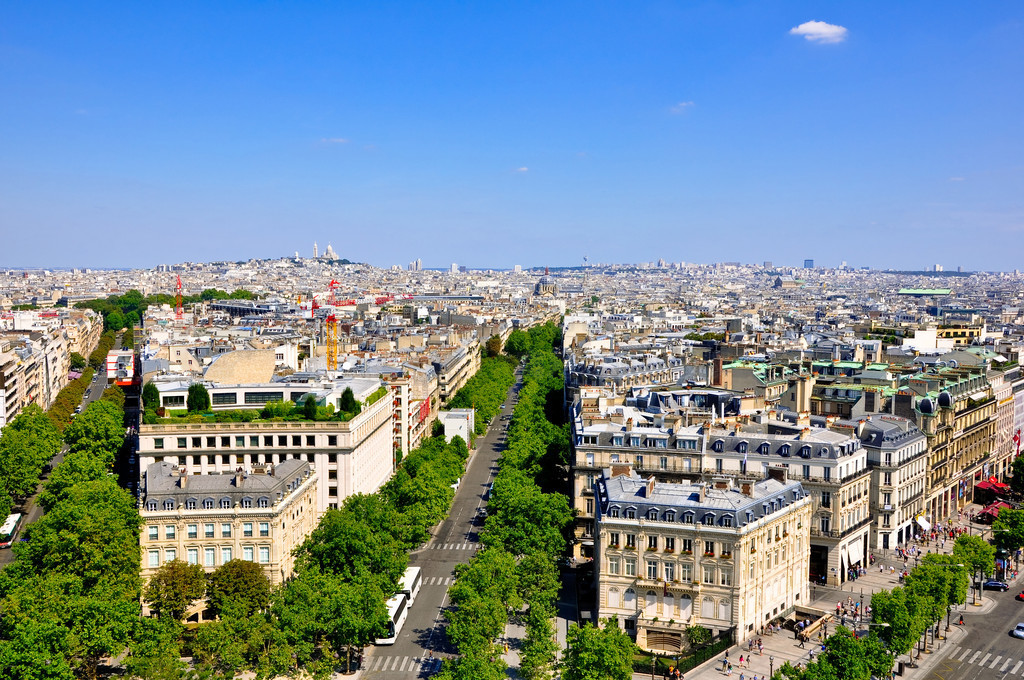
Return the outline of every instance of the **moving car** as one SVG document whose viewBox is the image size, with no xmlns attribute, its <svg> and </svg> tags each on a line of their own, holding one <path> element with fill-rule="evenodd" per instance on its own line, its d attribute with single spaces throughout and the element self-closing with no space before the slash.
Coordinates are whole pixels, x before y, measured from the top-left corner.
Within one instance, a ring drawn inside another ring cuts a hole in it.
<svg viewBox="0 0 1024 680">
<path fill-rule="evenodd" d="M 1018 623 L 1015 627 L 1011 633 L 1014 636 L 1018 638 L 1024 639 L 1024 623 Z"/>
<path fill-rule="evenodd" d="M 1009 585 L 1004 582 L 996 580 L 988 580 L 983 583 L 982 588 L 990 590 L 998 590 L 1001 592 L 1005 592 L 1009 589 Z"/>
<path fill-rule="evenodd" d="M 476 518 L 482 522 L 487 519 L 488 513 L 485 507 L 479 507 L 477 510 Z"/>
</svg>

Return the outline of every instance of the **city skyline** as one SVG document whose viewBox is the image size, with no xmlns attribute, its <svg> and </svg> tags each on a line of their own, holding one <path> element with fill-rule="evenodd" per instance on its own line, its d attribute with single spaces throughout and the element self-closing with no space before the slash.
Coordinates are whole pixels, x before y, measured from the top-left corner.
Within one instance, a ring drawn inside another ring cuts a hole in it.
<svg viewBox="0 0 1024 680">
<path fill-rule="evenodd" d="M 823 266 L 921 269 L 938 262 L 948 269 L 1014 271 L 1014 248 L 963 249 L 958 242 L 979 233 L 1003 243 L 1023 228 L 1019 87 L 1024 10 L 1008 3 L 984 8 L 949 3 L 851 6 L 670 4 L 467 7 L 459 4 L 259 7 L 230 2 L 213 9 L 166 4 L 127 9 L 111 4 L 6 7 L 0 11 L 0 84 L 8 95 L 1 103 L 3 267 L 150 267 L 163 263 L 310 256 L 313 242 L 332 243 L 339 257 L 385 267 L 422 258 L 425 267 L 571 266 L 589 262 L 773 262 L 796 268 L 805 257 Z"/>
</svg>

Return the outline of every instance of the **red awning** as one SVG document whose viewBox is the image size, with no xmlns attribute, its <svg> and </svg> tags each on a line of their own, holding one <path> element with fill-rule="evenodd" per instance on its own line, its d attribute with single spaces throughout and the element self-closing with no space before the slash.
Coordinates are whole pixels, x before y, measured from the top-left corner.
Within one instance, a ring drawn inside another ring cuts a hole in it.
<svg viewBox="0 0 1024 680">
<path fill-rule="evenodd" d="M 989 514 L 993 516 L 997 516 L 1000 510 L 1006 508 L 1012 507 L 1008 504 L 1003 502 L 996 502 L 986 507 L 982 512 L 982 514 Z"/>
<path fill-rule="evenodd" d="M 993 490 L 993 484 L 988 481 L 983 481 L 975 484 L 975 489 L 989 490 Z"/>
</svg>

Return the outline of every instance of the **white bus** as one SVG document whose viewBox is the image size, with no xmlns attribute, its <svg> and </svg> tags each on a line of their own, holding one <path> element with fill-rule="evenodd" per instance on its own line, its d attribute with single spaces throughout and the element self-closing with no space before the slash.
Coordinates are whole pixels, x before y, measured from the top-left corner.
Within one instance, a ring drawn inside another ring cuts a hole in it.
<svg viewBox="0 0 1024 680">
<path fill-rule="evenodd" d="M 412 607 L 422 584 L 421 567 L 408 567 L 399 583 L 398 594 L 405 594 L 408 600 L 407 606 Z"/>
<path fill-rule="evenodd" d="M 21 514 L 17 513 L 8 516 L 2 526 L 0 526 L 0 548 L 9 548 L 16 539 L 22 516 Z"/>
<path fill-rule="evenodd" d="M 386 604 L 388 611 L 389 621 L 386 636 L 381 638 L 376 638 L 376 645 L 391 645 L 395 644 L 397 637 L 401 630 L 407 617 L 408 609 L 408 597 L 403 593 L 398 593 L 389 599 Z"/>
</svg>

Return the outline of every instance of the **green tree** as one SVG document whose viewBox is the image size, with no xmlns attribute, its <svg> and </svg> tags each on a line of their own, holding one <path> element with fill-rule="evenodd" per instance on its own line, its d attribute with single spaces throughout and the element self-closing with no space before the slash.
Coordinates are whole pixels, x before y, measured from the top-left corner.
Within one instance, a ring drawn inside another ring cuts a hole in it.
<svg viewBox="0 0 1024 680">
<path fill-rule="evenodd" d="M 270 604 L 271 587 L 268 579 L 259 565 L 253 562 L 239 559 L 234 559 L 223 564 L 208 576 L 206 589 L 209 608 L 217 615 L 227 612 L 233 616 L 248 615 L 266 609 Z"/>
<path fill-rule="evenodd" d="M 70 368 L 76 371 L 80 371 L 87 366 L 87 359 L 77 352 L 72 352 L 70 355 Z"/>
<path fill-rule="evenodd" d="M 194 383 L 189 386 L 186 401 L 186 406 L 189 413 L 210 411 L 211 401 L 209 393 L 206 387 L 200 383 Z"/>
<path fill-rule="evenodd" d="M 40 504 L 48 513 L 59 503 L 66 499 L 69 492 L 74 486 L 82 482 L 100 480 L 107 476 L 109 471 L 109 463 L 103 458 L 96 456 L 90 451 L 77 450 L 68 452 L 61 463 L 54 469 L 38 498 Z"/>
<path fill-rule="evenodd" d="M 358 413 L 359 406 L 358 402 L 355 398 L 353 391 L 350 387 L 346 387 L 341 396 L 339 402 L 339 411 L 342 413 Z"/>
<path fill-rule="evenodd" d="M 181 658 L 182 652 L 180 641 L 183 629 L 180 623 L 169 618 L 159 619 L 146 617 L 136 620 L 129 644 L 129 653 L 124 662 L 129 677 L 150 680 L 176 680 L 186 676 L 186 667 Z"/>
<path fill-rule="evenodd" d="M 203 597 L 206 592 L 207 579 L 204 570 L 197 564 L 190 564 L 176 559 L 164 563 L 150 579 L 144 588 L 143 598 L 149 605 L 152 612 L 158 617 L 181 621 L 192 604 Z"/>
<path fill-rule="evenodd" d="M 993 542 L 997 548 L 1013 553 L 1024 547 L 1024 510 L 1004 508 L 992 524 Z"/>
<path fill-rule="evenodd" d="M 953 549 L 953 556 L 958 562 L 963 564 L 970 570 L 972 574 L 979 573 L 983 575 L 991 575 L 994 571 L 995 547 L 979 536 L 963 535 L 956 539 Z"/>
<path fill-rule="evenodd" d="M 309 394 L 305 399 L 303 405 L 303 414 L 305 419 L 312 421 L 316 420 L 317 412 L 317 401 L 315 395 Z"/>
<path fill-rule="evenodd" d="M 106 464 L 111 465 L 124 440 L 123 411 L 110 401 L 100 400 L 92 403 L 65 429 L 64 438 L 70 452 L 86 451 Z"/>
<path fill-rule="evenodd" d="M 514 329 L 510 334 L 505 345 L 505 352 L 511 356 L 520 357 L 524 356 L 529 350 L 529 339 L 527 334 L 523 331 L 519 329 Z"/>
<path fill-rule="evenodd" d="M 502 342 L 500 337 L 496 335 L 492 335 L 485 343 L 485 353 L 487 357 L 493 358 L 500 355 L 502 347 Z"/>
<path fill-rule="evenodd" d="M 431 426 L 431 437 L 436 438 L 445 438 L 445 427 L 443 422 L 439 419 L 435 419 Z"/>
<path fill-rule="evenodd" d="M 1012 465 L 1012 476 L 1009 481 L 1012 491 L 1019 495 L 1024 494 L 1024 456 L 1019 456 L 1014 458 Z"/>
<path fill-rule="evenodd" d="M 142 394 L 142 399 L 145 410 L 156 410 L 160 405 L 160 394 L 158 389 L 154 383 L 149 382 L 143 387 Z"/>
<path fill-rule="evenodd" d="M 567 638 L 567 647 L 562 660 L 562 679 L 567 680 L 630 680 L 632 676 L 632 659 L 637 647 L 628 636 L 613 622 L 603 628 L 597 628 L 590 625 L 569 627 Z"/>
<path fill-rule="evenodd" d="M 105 325 L 108 330 L 119 331 L 126 326 L 126 320 L 124 314 L 118 310 L 114 310 L 105 317 Z"/>
</svg>

